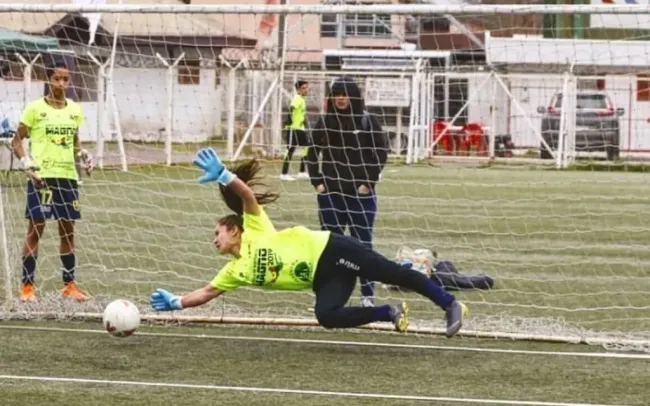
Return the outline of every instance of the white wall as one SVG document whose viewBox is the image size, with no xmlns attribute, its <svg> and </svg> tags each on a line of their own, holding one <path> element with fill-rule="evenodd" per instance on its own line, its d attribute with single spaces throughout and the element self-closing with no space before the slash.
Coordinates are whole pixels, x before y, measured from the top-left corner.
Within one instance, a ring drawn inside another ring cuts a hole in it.
<svg viewBox="0 0 650 406">
<path fill-rule="evenodd" d="M 533 37 L 493 37 L 487 32 L 486 37 L 485 49 L 487 62 L 491 64 L 502 64 L 515 65 L 519 64 L 538 65 L 568 65 L 574 63 L 578 66 L 612 66 L 628 68 L 633 66 L 642 69 L 647 68 L 647 57 L 650 53 L 650 43 L 646 41 L 622 40 L 613 41 L 603 40 L 590 40 L 556 39 Z"/>
<path fill-rule="evenodd" d="M 163 141 L 167 115 L 167 69 L 151 69 L 119 68 L 115 73 L 116 94 L 123 134 L 126 139 L 148 141 Z M 200 85 L 180 85 L 174 77 L 173 110 L 173 142 L 195 142 L 204 140 L 213 135 L 214 129 L 219 123 L 219 118 L 216 113 L 218 100 L 216 101 L 215 70 L 201 69 Z"/>
<path fill-rule="evenodd" d="M 0 79 L 0 115 L 7 117 L 17 123 L 24 107 L 24 84 L 20 81 L 7 81 Z M 33 100 L 43 95 L 43 82 L 33 82 L 30 87 L 28 94 L 27 100 Z"/>
<path fill-rule="evenodd" d="M 606 76 L 606 90 L 616 105 L 625 109 L 625 115 L 621 117 L 620 123 L 621 133 L 621 148 L 625 150 L 638 151 L 650 151 L 650 124 L 647 119 L 650 119 L 650 102 L 646 101 L 637 101 L 636 93 L 637 87 L 637 77 L 633 75 Z"/>
<path fill-rule="evenodd" d="M 163 141 L 167 110 L 166 75 L 167 71 L 163 69 L 116 68 L 114 78 L 115 90 L 122 132 L 126 140 L 137 141 Z M 205 140 L 216 132 L 215 128 L 221 124 L 217 106 L 222 101 L 215 85 L 215 69 L 201 69 L 200 85 L 181 85 L 174 79 L 174 98 L 173 142 L 196 142 Z M 24 107 L 23 97 L 24 93 L 24 82 L 0 80 L 0 113 L 17 122 Z M 96 141 L 98 115 L 96 102 L 81 102 L 86 118 L 86 123 L 79 132 L 83 141 Z M 34 81 L 31 85 L 28 99 L 33 100 L 43 95 L 43 81 Z M 106 131 L 105 139 L 109 141 L 114 140 L 114 135 Z"/>
<path fill-rule="evenodd" d="M 491 123 L 491 107 L 493 103 L 492 90 L 493 86 L 491 80 L 482 85 L 489 74 L 484 75 L 468 77 L 468 100 L 475 92 L 479 92 L 474 96 L 473 102 L 468 105 L 468 122 L 479 122 L 489 126 Z"/>
<path fill-rule="evenodd" d="M 650 27 L 650 16 L 643 14 L 632 14 L 628 15 L 620 14 L 594 14 L 590 16 L 590 23 L 591 27 L 618 28 L 646 29 Z M 613 5 L 611 0 L 605 2 L 602 0 L 591 0 L 591 4 L 596 5 L 605 5 L 612 8 L 616 7 L 616 5 L 627 5 L 626 0 L 613 0 Z"/>
</svg>

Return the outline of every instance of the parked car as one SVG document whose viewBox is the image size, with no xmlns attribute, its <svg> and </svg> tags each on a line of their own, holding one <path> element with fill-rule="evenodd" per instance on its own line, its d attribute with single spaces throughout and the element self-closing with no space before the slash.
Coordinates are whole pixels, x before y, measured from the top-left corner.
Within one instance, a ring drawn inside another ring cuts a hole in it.
<svg viewBox="0 0 650 406">
<path fill-rule="evenodd" d="M 576 152 L 605 152 L 608 160 L 615 160 L 619 158 L 620 150 L 619 142 L 620 138 L 620 130 L 619 119 L 624 113 L 624 108 L 615 108 L 609 96 L 602 92 L 588 92 L 582 91 L 577 94 L 575 131 L 576 129 L 575 142 Z M 553 150 L 557 151 L 563 93 L 557 93 L 553 97 L 548 107 L 539 106 L 537 112 L 543 114 L 541 128 L 541 133 L 544 140 Z M 552 159 L 551 153 L 541 143 L 540 154 L 540 159 Z"/>
</svg>

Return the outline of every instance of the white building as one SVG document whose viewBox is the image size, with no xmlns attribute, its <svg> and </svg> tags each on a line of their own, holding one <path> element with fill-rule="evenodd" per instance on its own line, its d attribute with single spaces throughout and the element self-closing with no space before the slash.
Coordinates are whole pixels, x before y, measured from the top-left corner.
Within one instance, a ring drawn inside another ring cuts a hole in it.
<svg viewBox="0 0 650 406">
<path fill-rule="evenodd" d="M 113 80 L 121 127 L 125 138 L 151 141 L 164 139 L 163 134 L 167 112 L 167 69 L 157 54 L 171 64 L 184 54 L 174 71 L 173 110 L 173 141 L 186 141 L 206 139 L 214 134 L 215 128 L 221 125 L 220 99 L 223 94 L 222 72 L 217 61 L 223 48 L 254 48 L 257 39 L 245 35 L 224 16 L 197 14 L 188 15 L 172 14 L 102 14 L 93 45 L 88 47 L 89 37 L 88 20 L 79 15 L 56 13 L 12 13 L 0 22 L 0 27 L 32 34 L 53 36 L 58 38 L 62 48 L 73 50 L 76 55 L 77 71 L 73 79 L 77 94 L 86 115 L 86 125 L 81 132 L 82 140 L 95 140 L 97 135 L 98 103 L 97 99 L 98 67 L 87 54 L 89 52 L 102 63 L 109 59 L 115 33 L 117 33 L 116 61 Z M 45 78 L 42 58 L 35 62 L 31 82 L 26 89 L 23 77 L 24 67 L 13 54 L 4 56 L 11 68 L 11 72 L 0 79 L 0 112 L 17 121 L 27 100 L 32 100 L 43 95 Z M 139 0 L 132 3 L 181 4 L 175 0 Z M 19 3 L 71 3 L 68 1 L 30 0 Z M 113 135 L 107 127 L 104 137 L 110 139 Z M 31 59 L 36 55 L 25 55 Z"/>
</svg>

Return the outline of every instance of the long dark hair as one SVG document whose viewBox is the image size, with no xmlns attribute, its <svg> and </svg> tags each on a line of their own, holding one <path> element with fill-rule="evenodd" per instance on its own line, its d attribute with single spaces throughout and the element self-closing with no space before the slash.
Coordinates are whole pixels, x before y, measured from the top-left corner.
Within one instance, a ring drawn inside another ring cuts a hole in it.
<svg viewBox="0 0 650 406">
<path fill-rule="evenodd" d="M 274 202 L 280 197 L 278 193 L 270 192 L 265 184 L 259 180 L 258 175 L 261 169 L 259 161 L 252 159 L 228 169 L 242 181 L 248 185 L 254 192 L 258 204 L 262 206 L 266 204 Z M 218 223 L 221 225 L 226 225 L 229 229 L 235 226 L 243 230 L 243 203 L 240 197 L 238 196 L 229 188 L 220 184 L 219 187 L 222 198 L 229 209 L 235 213 L 221 218 Z M 258 192 L 254 190 L 258 187 L 266 189 L 262 192 Z"/>
</svg>

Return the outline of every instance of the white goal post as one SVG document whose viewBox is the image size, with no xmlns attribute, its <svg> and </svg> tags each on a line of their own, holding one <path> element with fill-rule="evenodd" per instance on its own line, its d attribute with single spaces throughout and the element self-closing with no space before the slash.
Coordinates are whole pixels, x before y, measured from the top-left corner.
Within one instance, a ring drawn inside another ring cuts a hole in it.
<svg viewBox="0 0 650 406">
<path fill-rule="evenodd" d="M 650 113 L 650 80 L 645 74 L 650 42 L 615 37 L 596 40 L 543 38 L 541 27 L 531 23 L 529 33 L 517 33 L 522 24 L 514 17 L 553 15 L 624 16 L 629 25 L 650 12 L 650 5 L 410 5 L 248 4 L 185 5 L 175 0 L 142 0 L 142 4 L 81 4 L 35 1 L 0 4 L 0 28 L 32 36 L 22 47 L 9 49 L 0 42 L 0 115 L 17 122 L 26 103 L 44 95 L 46 61 L 54 54 L 67 54 L 73 61 L 71 85 L 87 119 L 79 134 L 85 146 L 97 155 L 101 167 L 90 178 L 82 176 L 81 196 L 82 218 L 75 226 L 78 283 L 92 296 L 87 303 L 69 303 L 60 297 L 61 274 L 56 226 L 49 223 L 40 245 L 36 275 L 38 303 L 18 302 L 24 235 L 25 176 L 10 166 L 6 147 L 0 149 L 0 318 L 96 319 L 106 304 L 119 296 L 137 302 L 145 320 L 301 326 L 315 326 L 312 291 L 290 292 L 241 289 L 200 308 L 162 315 L 150 310 L 147 297 L 158 286 L 181 294 L 206 284 L 226 262 L 209 246 L 216 218 L 228 213 L 214 188 L 196 185 L 197 172 L 189 165 L 198 147 L 213 146 L 228 160 L 259 158 L 263 163 L 264 181 L 280 192 L 281 200 L 267 209 L 278 229 L 300 224 L 319 229 L 316 198 L 308 181 L 280 181 L 279 157 L 286 151 L 283 123 L 299 79 L 310 84 L 306 100 L 310 125 L 322 114 L 327 86 L 344 75 L 353 77 L 361 88 L 367 110 L 377 115 L 392 140 L 390 157 L 377 188 L 379 207 L 373 235 L 374 248 L 391 259 L 403 247 L 430 249 L 470 274 L 488 274 L 497 282 L 494 289 L 453 289 L 473 310 L 463 333 L 472 336 L 598 344 L 626 350 L 650 351 L 650 280 L 646 269 L 650 259 L 650 227 L 647 198 L 650 188 L 642 173 L 494 169 L 438 165 L 445 155 L 493 162 L 501 159 L 527 166 L 528 158 L 563 170 L 586 154 L 584 112 L 607 120 L 607 148 L 594 154 L 645 154 Z M 475 31 L 483 46 L 470 51 L 453 41 L 443 49 L 416 49 L 404 45 L 414 21 L 448 16 L 463 27 L 452 32 Z M 377 284 L 377 303 L 406 299 L 413 303 L 413 332 L 443 332 L 442 312 L 427 301 L 408 292 L 385 289 Z M 59 41 L 57 50 L 31 47 L 43 37 Z M 83 14 L 101 15 L 93 39 Z M 367 328 L 385 330 L 391 327 L 379 324 Z M 357 289 L 349 303 L 360 302 Z M 511 157 L 506 141 L 517 149 Z M 299 171 L 296 157 L 290 173 Z M 473 145 L 475 130 L 481 145 Z"/>
</svg>

